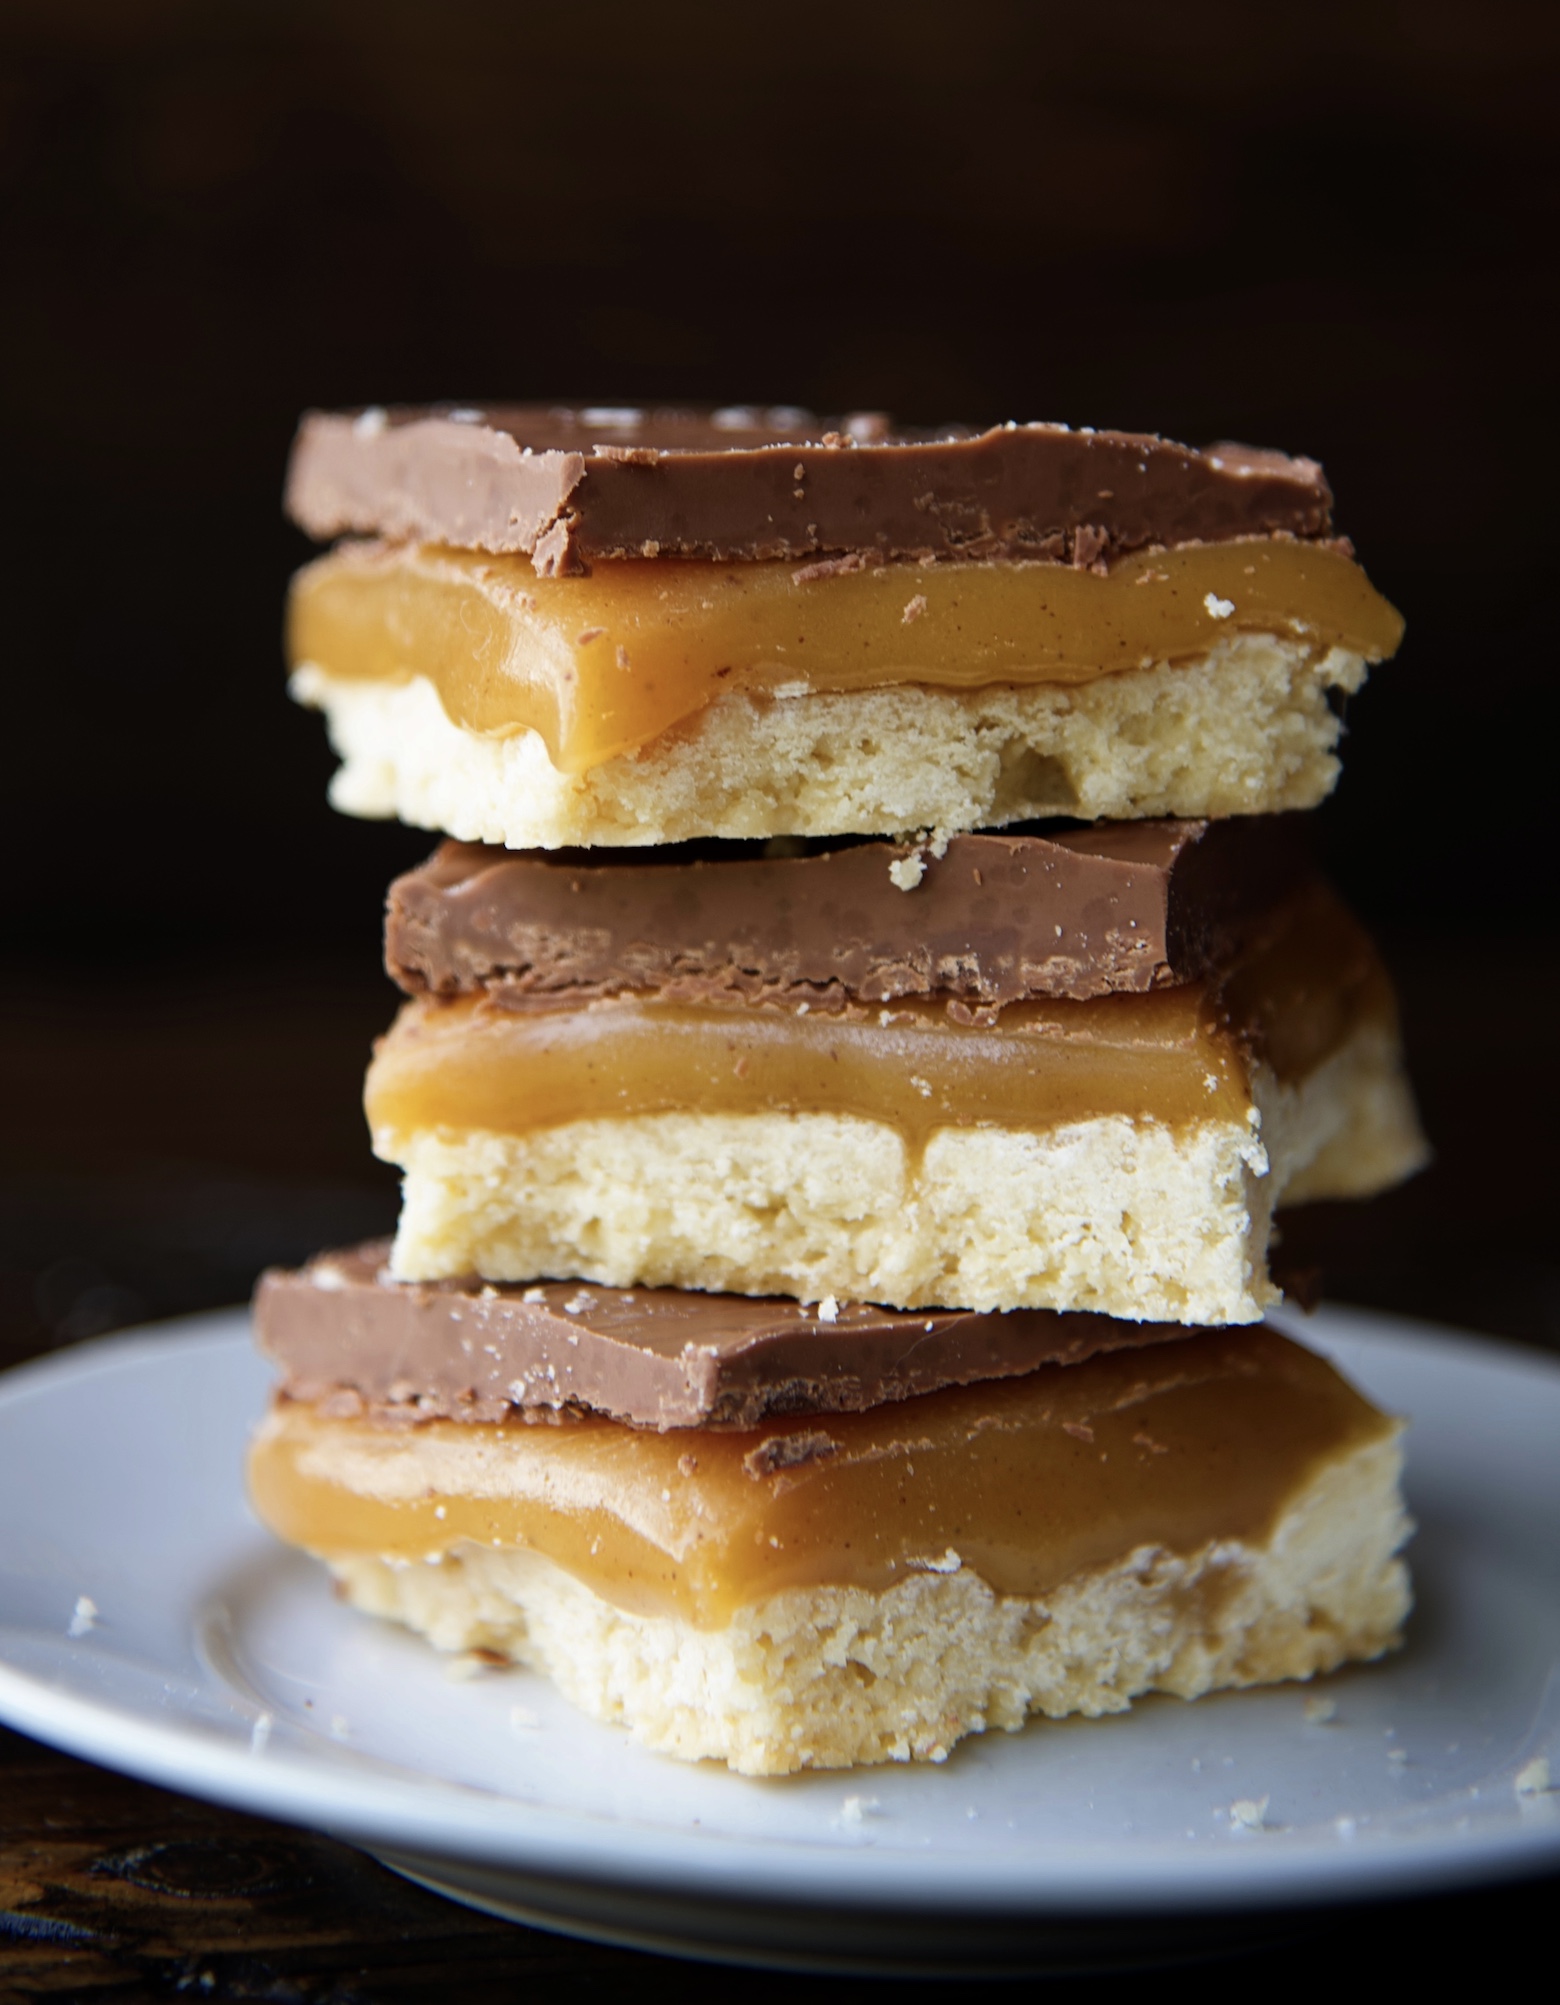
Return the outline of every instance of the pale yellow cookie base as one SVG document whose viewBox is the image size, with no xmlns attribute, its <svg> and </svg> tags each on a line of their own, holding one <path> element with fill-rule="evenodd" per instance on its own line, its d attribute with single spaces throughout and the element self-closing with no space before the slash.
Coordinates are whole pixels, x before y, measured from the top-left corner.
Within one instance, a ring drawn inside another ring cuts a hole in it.
<svg viewBox="0 0 1560 2005">
<path fill-rule="evenodd" d="M 917 1159 L 894 1128 L 851 1115 L 679 1114 L 582 1121 L 528 1135 L 430 1130 L 375 1136 L 376 1151 L 404 1167 L 404 1200 L 391 1266 L 405 1280 L 477 1275 L 503 1282 L 555 1276 L 618 1286 L 646 1285 L 980 1309 L 1039 1307 L 1200 1324 L 1256 1321 L 1276 1298 L 1265 1268 L 1272 1207 L 1302 1183 L 1308 1196 L 1360 1195 L 1398 1181 L 1424 1162 L 1424 1149 L 1392 1030 L 1372 1023 L 1296 1088 L 1258 1070 L 1250 1122 L 1207 1121 L 1188 1131 L 1114 1115 L 1039 1133 L 943 1129 Z"/>
<path fill-rule="evenodd" d="M 400 1620 L 448 1651 L 489 1650 L 541 1669 L 586 1714 L 627 1727 L 645 1746 L 686 1759 L 715 1759 L 752 1776 L 902 1760 L 942 1760 L 961 1737 L 995 1727 L 1015 1731 L 1029 1715 L 1110 1714 L 1151 1690 L 1191 1699 L 1213 1690 L 1311 1676 L 1392 1648 L 1411 1604 L 1407 1572 L 1395 1555 L 1410 1529 L 1397 1488 L 1401 1454 L 1390 1438 L 1333 1462 L 1294 1499 L 1265 1543 L 1217 1542 L 1187 1557 L 1146 1546 L 1036 1598 L 998 1596 L 969 1569 L 919 1574 L 881 1594 L 847 1587 L 788 1591 L 742 1612 L 725 1629 L 702 1631 L 679 1619 L 625 1614 L 540 1555 L 467 1546 L 437 1561 L 393 1564 L 361 1556 L 332 1562 L 349 1600 L 367 1612 Z"/>
<path fill-rule="evenodd" d="M 554 769 L 536 732 L 486 739 L 452 725 L 426 679 L 397 684 L 334 679 L 307 662 L 291 678 L 294 697 L 323 711 L 342 765 L 330 786 L 333 805 L 353 815 L 397 818 L 455 836 L 518 847 L 656 844 L 706 836 L 735 838 L 972 829 L 1043 815 L 1117 818 L 1253 814 L 1314 807 L 1336 783 L 1338 723 L 1328 693 L 1357 691 L 1367 671 L 1359 654 L 1258 634 L 1223 638 L 1198 661 L 1130 670 L 1076 686 L 999 687 L 960 693 L 913 686 L 772 700 L 732 694 L 641 750 L 574 776 Z"/>
</svg>

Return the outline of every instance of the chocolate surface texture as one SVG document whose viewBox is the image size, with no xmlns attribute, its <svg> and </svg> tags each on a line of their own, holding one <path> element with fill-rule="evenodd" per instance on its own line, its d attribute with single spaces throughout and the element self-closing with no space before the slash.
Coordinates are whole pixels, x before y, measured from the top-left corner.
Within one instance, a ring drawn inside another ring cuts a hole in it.
<svg viewBox="0 0 1560 2005">
<path fill-rule="evenodd" d="M 1145 547 L 1278 535 L 1315 539 L 1331 534 L 1331 492 L 1317 463 L 1235 444 L 1196 450 L 1152 436 L 1034 423 L 985 430 L 901 430 L 877 413 L 825 421 L 799 411 L 576 411 L 496 405 L 308 414 L 299 428 L 289 468 L 285 503 L 295 522 L 321 540 L 349 531 L 530 555 L 539 575 L 576 574 L 603 560 L 678 557 L 729 561 L 1040 559 L 1088 566 Z"/>
<path fill-rule="evenodd" d="M 656 851 L 519 853 L 452 841 L 390 887 L 386 927 L 386 967 L 407 992 L 449 995 L 485 989 L 500 1003 L 520 1009 L 637 989 L 689 996 L 815 994 L 863 1002 L 936 995 L 995 1007 L 1027 996 L 1084 997 L 1145 990 L 1198 978 L 1219 961 L 1245 922 L 1293 886 L 1305 859 L 1297 817 L 1105 824 L 1048 837 L 1004 834 L 956 836 L 944 852 L 869 842 L 796 858 L 736 855 L 659 862 Z"/>
<path fill-rule="evenodd" d="M 485 1421 L 592 1409 L 641 1428 L 751 1427 L 776 1414 L 855 1411 L 948 1386 L 1018 1377 L 1047 1364 L 1076 1362 L 1099 1352 L 1184 1338 L 1183 1326 L 1128 1323 L 1090 1314 L 893 1311 L 860 1304 L 820 1305 L 673 1290 L 621 1290 L 574 1282 L 500 1286 L 469 1282 L 405 1283 L 387 1276 L 388 1241 L 318 1256 L 300 1271 L 268 1271 L 255 1294 L 255 1324 L 260 1349 L 279 1366 L 287 1395 L 323 1403 L 328 1411 L 410 1421 L 439 1418 Z"/>
</svg>

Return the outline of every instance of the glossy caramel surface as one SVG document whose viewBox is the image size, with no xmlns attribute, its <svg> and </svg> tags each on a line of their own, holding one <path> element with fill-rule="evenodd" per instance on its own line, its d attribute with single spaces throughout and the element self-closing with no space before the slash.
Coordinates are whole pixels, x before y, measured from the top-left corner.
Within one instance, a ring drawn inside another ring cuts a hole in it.
<svg viewBox="0 0 1560 2005">
<path fill-rule="evenodd" d="M 1150 1545 L 1188 1554 L 1215 1540 L 1262 1541 L 1302 1486 L 1332 1461 L 1385 1436 L 1394 1427 L 1323 1360 L 1271 1331 L 1260 1328 L 1195 1334 L 1177 1342 L 1043 1369 L 1021 1380 L 953 1389 L 857 1414 L 795 1417 L 754 1433 L 683 1430 L 658 1435 L 592 1416 L 561 1426 L 435 1422 L 412 1428 L 323 1418 L 311 1407 L 281 1403 L 256 1438 L 249 1465 L 250 1496 L 262 1520 L 283 1539 L 326 1556 L 367 1553 L 421 1561 L 468 1543 L 541 1552 L 616 1606 L 713 1627 L 782 1589 L 836 1585 L 881 1590 L 921 1567 L 969 1566 L 1000 1593 L 1036 1596 L 1076 1573 Z M 806 1438 L 811 1456 L 786 1467 L 783 1458 Z"/>
<path fill-rule="evenodd" d="M 1379 659 L 1396 649 L 1403 622 L 1351 559 L 1324 545 L 1274 539 L 1186 547 L 1123 559 L 1104 575 L 1059 564 L 1002 562 L 880 566 L 810 576 L 785 563 L 613 562 L 584 577 L 537 578 L 530 560 L 432 546 L 344 546 L 303 569 L 294 580 L 288 618 L 288 656 L 343 679 L 400 682 L 426 675 L 455 724 L 486 736 L 536 729 L 560 772 L 581 772 L 646 744 L 732 687 L 777 695 L 915 684 L 964 690 L 999 684 L 1080 683 L 1129 668 L 1194 658 L 1229 632 L 1270 632 Z"/>
<path fill-rule="evenodd" d="M 515 1012 L 483 997 L 411 1000 L 376 1050 L 365 1088 L 370 1129 L 390 1153 L 396 1137 L 428 1128 L 526 1133 L 582 1119 L 669 1113 L 835 1113 L 883 1121 L 917 1149 L 939 1128 L 983 1125 L 1037 1131 L 1115 1113 L 1178 1127 L 1213 1119 L 1245 1121 L 1250 1104 L 1249 1057 L 1254 1051 L 1282 1077 L 1301 1078 L 1370 1014 L 1391 1014 L 1391 991 L 1364 934 L 1331 894 L 1319 887 L 1304 892 L 1224 979 L 1085 1001 L 1027 1001 L 1007 1006 L 991 1026 L 957 1022 L 937 1003 L 919 1002 L 847 1014 L 797 1006 L 691 1002 L 633 994 L 578 1005 Z"/>
<path fill-rule="evenodd" d="M 524 1134 L 579 1119 L 678 1113 L 834 1113 L 883 1121 L 917 1147 L 939 1128 L 987 1125 L 1040 1130 L 1093 1115 L 1150 1113 L 1174 1125 L 1200 1118 L 1245 1118 L 1245 1070 L 1230 1036 L 1203 1021 L 1195 992 L 1166 991 L 1070 1007 L 1098 1012 L 1096 1023 L 1056 1025 L 1057 1005 L 1016 1004 L 994 1028 L 959 1025 L 933 1004 L 910 1004 L 862 1018 L 754 1007 L 701 1005 L 625 996 L 568 1010 L 515 1014 L 473 998 L 409 1001 L 376 1053 L 367 1079 L 366 1108 L 375 1137 L 434 1127 Z"/>
</svg>

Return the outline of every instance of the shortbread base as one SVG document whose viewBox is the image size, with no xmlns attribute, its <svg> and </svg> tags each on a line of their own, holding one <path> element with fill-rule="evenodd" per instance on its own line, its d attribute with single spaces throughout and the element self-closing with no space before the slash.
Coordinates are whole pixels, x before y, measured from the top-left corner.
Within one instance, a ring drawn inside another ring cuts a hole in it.
<svg viewBox="0 0 1560 2005">
<path fill-rule="evenodd" d="M 1393 1185 L 1426 1158 L 1392 1027 L 1369 1022 L 1302 1082 L 1284 1085 L 1257 1067 L 1248 1121 L 1210 1120 L 1185 1129 L 1115 1114 L 1036 1133 L 979 1128 L 938 1130 L 918 1153 L 891 1126 L 859 1117 L 822 1114 L 673 1114 L 585 1120 L 525 1135 L 429 1130 L 375 1136 L 377 1152 L 404 1167 L 404 1202 L 391 1264 L 400 1279 L 436 1280 L 476 1274 L 494 1282 L 573 1277 L 615 1286 L 676 1286 L 743 1294 L 867 1300 L 902 1307 L 1085 1309 L 1128 1319 L 1207 1324 L 1256 1321 L 1277 1297 L 1265 1270 L 1272 1208 L 1286 1196 L 1358 1196 Z"/>
<path fill-rule="evenodd" d="M 1219 1541 L 1186 1556 L 1148 1545 L 1034 1598 L 997 1595 L 969 1569 L 919 1574 L 880 1594 L 850 1587 L 786 1591 L 742 1612 L 724 1628 L 704 1631 L 674 1617 L 629 1615 L 540 1555 L 466 1545 L 435 1561 L 394 1563 L 360 1556 L 332 1562 L 349 1600 L 368 1613 L 400 1620 L 446 1651 L 491 1651 L 544 1671 L 572 1703 L 596 1719 L 624 1725 L 645 1746 L 689 1760 L 716 1759 L 749 1776 L 907 1760 L 942 1761 L 963 1736 L 993 1728 L 1016 1731 L 1030 1714 L 1096 1716 L 1125 1710 L 1133 1698 L 1155 1690 L 1190 1699 L 1217 1689 L 1304 1678 L 1383 1653 L 1398 1642 L 1411 1599 L 1406 1569 L 1395 1555 L 1410 1531 L 1398 1489 L 1401 1455 L 1395 1438 L 1375 1441 L 1326 1467 L 1294 1498 L 1265 1542 Z"/>
<path fill-rule="evenodd" d="M 1337 781 L 1339 721 L 1328 698 L 1358 690 L 1367 670 L 1360 654 L 1261 634 L 1238 634 L 1219 641 L 1196 662 L 1152 665 L 1073 686 L 992 687 L 968 693 L 914 686 L 781 698 L 728 695 L 642 749 L 573 776 L 556 771 L 535 731 L 486 739 L 452 724 L 426 678 L 398 684 L 339 679 L 306 662 L 291 678 L 294 698 L 323 712 L 342 765 L 331 785 L 332 804 L 349 814 L 399 819 L 455 836 L 517 847 L 659 844 L 706 836 L 733 838 L 972 829 L 1046 815 L 1104 818 L 1262 814 L 1316 806 Z"/>
</svg>

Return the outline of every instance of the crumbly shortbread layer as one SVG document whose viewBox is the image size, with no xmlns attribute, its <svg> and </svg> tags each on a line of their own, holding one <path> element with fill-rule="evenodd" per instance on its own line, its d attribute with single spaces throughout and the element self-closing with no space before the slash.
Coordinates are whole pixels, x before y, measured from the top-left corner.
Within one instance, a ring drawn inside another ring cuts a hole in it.
<svg viewBox="0 0 1560 2005">
<path fill-rule="evenodd" d="M 404 1203 L 391 1266 L 400 1278 L 426 1280 L 476 1274 L 499 1282 L 557 1275 L 619 1286 L 668 1285 L 746 1294 L 871 1300 L 901 1307 L 1052 1308 L 1194 1324 L 1256 1321 L 1277 1297 L 1266 1272 L 1271 1210 L 1309 1169 L 1306 1196 L 1357 1195 L 1392 1184 L 1422 1164 L 1424 1149 L 1391 1027 L 1369 1022 L 1301 1083 L 1283 1086 L 1259 1066 L 1248 1120 L 1208 1120 L 1183 1129 L 1115 1114 L 1033 1133 L 984 1128 L 937 1130 L 918 1153 L 891 1126 L 859 1117 L 821 1114 L 671 1114 L 579 1121 L 525 1135 L 429 1129 L 375 1136 L 376 1151 L 404 1167 Z M 1332 1150 L 1332 1181 L 1318 1168 Z"/>
<path fill-rule="evenodd" d="M 1215 1689 L 1307 1677 L 1392 1648 L 1411 1604 L 1407 1571 L 1395 1555 L 1410 1530 L 1397 1487 L 1402 1455 L 1390 1438 L 1335 1459 L 1294 1498 L 1265 1542 L 1217 1541 L 1188 1556 L 1147 1545 L 1035 1598 L 997 1595 L 970 1569 L 919 1574 L 880 1594 L 850 1587 L 787 1591 L 743 1610 L 723 1629 L 701 1630 L 676 1617 L 632 1615 L 610 1604 L 543 1556 L 467 1545 L 436 1561 L 392 1564 L 377 1558 L 337 1559 L 332 1566 L 357 1607 L 407 1623 L 443 1650 L 487 1649 L 540 1668 L 584 1712 L 627 1727 L 645 1745 L 687 1759 L 718 1759 L 755 1776 L 888 1761 L 941 1760 L 962 1736 L 995 1727 L 1014 1732 L 1030 1714 L 1096 1716 L 1125 1709 L 1133 1697 L 1156 1690 L 1191 1699 Z"/>
<path fill-rule="evenodd" d="M 992 687 L 968 693 L 909 686 L 778 699 L 731 694 L 644 748 L 573 776 L 556 771 L 537 732 L 490 739 L 454 726 L 425 678 L 398 684 L 344 680 L 305 662 L 290 681 L 295 699 L 322 710 L 342 765 L 331 783 L 331 801 L 345 813 L 402 820 L 459 837 L 517 847 L 656 844 L 707 836 L 741 838 L 988 827 L 1035 816 L 1065 814 L 1091 819 L 1272 813 L 1316 806 L 1337 781 L 1339 722 L 1328 695 L 1358 690 L 1367 670 L 1360 654 L 1262 634 L 1232 634 L 1197 660 L 1130 670 L 1078 686 Z"/>
</svg>

